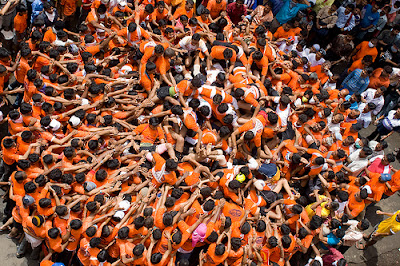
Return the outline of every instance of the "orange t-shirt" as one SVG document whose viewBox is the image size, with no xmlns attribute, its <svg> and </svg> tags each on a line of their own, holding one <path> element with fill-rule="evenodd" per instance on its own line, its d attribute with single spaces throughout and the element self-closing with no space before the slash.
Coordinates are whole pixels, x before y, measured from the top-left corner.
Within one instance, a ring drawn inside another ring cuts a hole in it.
<svg viewBox="0 0 400 266">
<path fill-rule="evenodd" d="M 15 72 L 16 80 L 20 83 L 24 83 L 25 78 L 27 73 L 31 68 L 26 59 L 22 57 L 18 66 Z"/>
<path fill-rule="evenodd" d="M 214 59 L 221 60 L 225 60 L 224 57 L 223 53 L 225 50 L 226 49 L 231 49 L 233 53 L 232 57 L 230 58 L 230 62 L 232 63 L 236 62 L 236 51 L 233 50 L 233 49 L 223 46 L 213 46 L 211 50 L 211 54 L 209 55 Z"/>
<path fill-rule="evenodd" d="M 389 77 L 381 77 L 381 72 L 382 74 L 383 70 L 382 68 L 378 68 L 374 70 L 372 74 L 369 78 L 370 81 L 368 87 L 371 88 L 377 89 L 383 86 L 387 88 L 390 84 L 390 80 Z"/>
<path fill-rule="evenodd" d="M 290 37 L 294 37 L 294 32 L 292 30 L 286 31 L 284 30 L 282 26 L 280 26 L 274 34 L 274 38 L 278 39 L 283 38 L 288 39 Z"/>
<path fill-rule="evenodd" d="M 349 69 L 348 68 L 348 73 L 349 73 L 355 70 L 356 69 L 362 69 L 364 68 L 364 64 L 362 63 L 362 59 L 363 58 L 359 59 L 353 62 Z"/>
<path fill-rule="evenodd" d="M 189 19 L 193 17 L 194 13 L 194 9 L 192 8 L 191 10 L 187 11 L 185 7 L 185 5 L 181 5 L 183 6 L 178 7 L 175 12 L 173 16 L 174 19 L 176 20 L 180 18 L 180 16 L 185 15 L 189 18 Z"/>
<path fill-rule="evenodd" d="M 213 19 L 217 18 L 220 14 L 221 12 L 226 10 L 227 4 L 226 0 L 223 0 L 219 3 L 216 2 L 216 0 L 209 0 L 207 6 L 207 8 L 210 12 L 210 14 L 212 18 Z"/>
<path fill-rule="evenodd" d="M 205 257 L 206 263 L 205 261 L 204 266 L 207 266 L 218 265 L 224 261 L 228 258 L 229 253 L 225 252 L 224 254 L 219 256 L 215 254 L 216 243 L 212 243 L 209 247 L 206 254 L 205 253 Z"/>
<path fill-rule="evenodd" d="M 373 58 L 373 60 L 374 62 L 378 54 L 378 51 L 376 47 L 370 48 L 368 45 L 369 42 L 368 41 L 364 41 L 360 43 L 360 44 L 356 46 L 357 52 L 352 58 L 354 62 L 355 61 L 361 59 L 365 56 L 367 55 L 371 55 Z"/>
<path fill-rule="evenodd" d="M 163 12 L 161 14 L 158 9 L 157 7 L 152 14 L 152 20 L 154 20 L 158 23 L 161 19 L 166 19 L 167 21 L 168 15 L 168 10 L 164 8 Z"/>
<path fill-rule="evenodd" d="M 17 14 L 14 18 L 14 27 L 15 31 L 21 34 L 24 33 L 27 28 L 27 19 L 28 15 L 27 13 L 22 15 Z"/>
<path fill-rule="evenodd" d="M 42 67 L 48 65 L 50 65 L 50 60 L 49 60 L 46 58 L 42 56 L 38 56 L 36 60 L 33 68 L 38 72 L 40 72 Z"/>
<path fill-rule="evenodd" d="M 150 124 L 141 124 L 135 129 L 134 130 L 135 134 L 139 134 L 143 136 L 143 139 L 140 141 L 144 143 L 149 143 L 154 144 L 158 137 L 159 140 L 164 139 L 165 139 L 164 133 L 160 126 L 159 125 L 156 129 L 152 129 L 149 125 Z"/>
</svg>

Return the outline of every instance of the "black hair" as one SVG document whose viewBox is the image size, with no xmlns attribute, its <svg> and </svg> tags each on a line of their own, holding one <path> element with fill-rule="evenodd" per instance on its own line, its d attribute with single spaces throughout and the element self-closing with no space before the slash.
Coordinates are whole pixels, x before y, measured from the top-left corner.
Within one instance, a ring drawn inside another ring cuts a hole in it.
<svg viewBox="0 0 400 266">
<path fill-rule="evenodd" d="M 225 253 L 225 245 L 223 244 L 218 244 L 215 248 L 215 255 L 221 256 L 222 255 Z"/>
<path fill-rule="evenodd" d="M 203 206 L 204 211 L 208 211 L 206 212 L 213 210 L 215 206 L 215 202 L 211 199 L 210 199 L 206 201 Z"/>
<path fill-rule="evenodd" d="M 126 226 L 122 227 L 122 228 L 118 230 L 118 238 L 121 239 L 127 239 L 129 234 L 129 228 Z"/>
<path fill-rule="evenodd" d="M 288 235 L 283 235 L 281 239 L 282 244 L 283 248 L 285 248 L 286 249 L 290 247 L 292 240 Z"/>
</svg>

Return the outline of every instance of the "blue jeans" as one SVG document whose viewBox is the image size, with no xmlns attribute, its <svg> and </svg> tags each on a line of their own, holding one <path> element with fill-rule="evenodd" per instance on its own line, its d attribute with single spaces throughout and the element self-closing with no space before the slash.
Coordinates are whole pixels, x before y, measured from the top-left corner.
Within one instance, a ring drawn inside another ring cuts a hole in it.
<svg viewBox="0 0 400 266">
<path fill-rule="evenodd" d="M 375 140 L 373 139 L 377 138 L 377 141 L 380 142 L 382 136 L 384 136 L 390 133 L 391 131 L 384 127 L 383 123 L 384 122 L 380 121 L 376 128 L 374 132 L 373 132 L 367 137 L 369 141 L 370 140 Z"/>
</svg>

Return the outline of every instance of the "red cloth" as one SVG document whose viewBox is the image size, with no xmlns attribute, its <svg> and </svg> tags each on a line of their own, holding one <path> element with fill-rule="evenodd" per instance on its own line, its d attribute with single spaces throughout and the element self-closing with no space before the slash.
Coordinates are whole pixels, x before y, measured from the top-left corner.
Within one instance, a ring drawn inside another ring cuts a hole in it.
<svg viewBox="0 0 400 266">
<path fill-rule="evenodd" d="M 344 258 L 343 254 L 341 253 L 336 249 L 332 247 L 329 247 L 328 249 L 330 253 L 327 254 L 322 257 L 323 261 L 323 265 L 326 266 L 331 266 L 334 262 L 340 260 L 338 259 Z"/>
<path fill-rule="evenodd" d="M 384 173 L 384 168 L 385 170 L 386 165 L 384 165 L 381 163 L 382 159 L 380 158 L 378 158 L 374 160 L 368 168 L 368 170 L 374 173 L 380 173 L 380 174 Z"/>
<path fill-rule="evenodd" d="M 237 5 L 235 1 L 227 6 L 227 11 L 228 15 L 233 23 L 236 24 L 237 24 L 242 20 L 241 16 L 246 14 L 247 9 L 245 5 L 244 4 L 240 6 Z"/>
</svg>

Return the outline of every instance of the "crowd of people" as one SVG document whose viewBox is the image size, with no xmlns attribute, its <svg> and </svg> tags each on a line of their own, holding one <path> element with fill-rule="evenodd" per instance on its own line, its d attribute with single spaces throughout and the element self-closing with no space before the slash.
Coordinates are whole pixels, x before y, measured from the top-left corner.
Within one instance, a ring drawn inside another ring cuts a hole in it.
<svg viewBox="0 0 400 266">
<path fill-rule="evenodd" d="M 400 128 L 400 11 L 400 0 L 270 0 L 262 2 L 253 0 L 164 0 L 79 0 L 10 0 L 0 2 L 0 24 L 2 44 L 0 48 L 0 121 L 9 127 L 1 142 L 2 155 L 0 185 L 5 192 L 4 220 L 0 229 L 18 242 L 16 256 L 23 257 L 27 252 L 43 266 L 58 265 L 147 265 L 151 266 L 226 265 L 278 265 L 347 266 L 344 254 L 352 245 L 365 250 L 382 238 L 400 232 L 400 211 L 393 213 L 375 212 L 390 217 L 373 228 L 365 217 L 366 209 L 400 190 L 400 172 L 392 166 L 398 156 L 387 151 L 387 138 Z M 370 135 L 359 133 L 372 124 L 377 125 Z"/>
</svg>

